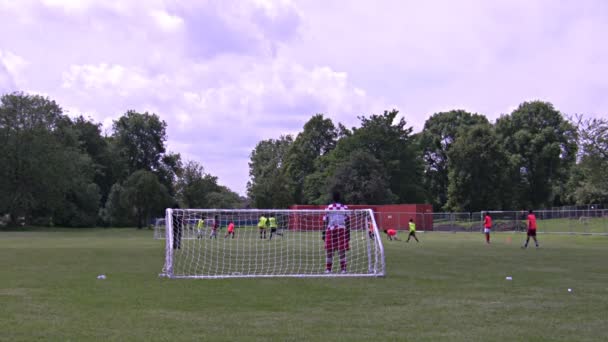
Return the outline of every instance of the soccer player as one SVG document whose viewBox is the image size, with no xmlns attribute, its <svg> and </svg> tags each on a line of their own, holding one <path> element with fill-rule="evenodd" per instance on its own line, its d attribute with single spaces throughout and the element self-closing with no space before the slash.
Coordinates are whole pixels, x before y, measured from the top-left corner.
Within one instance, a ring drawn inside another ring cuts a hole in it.
<svg viewBox="0 0 608 342">
<path fill-rule="evenodd" d="M 529 210 L 529 213 L 527 217 L 528 223 L 527 238 L 525 243 L 522 247 L 523 249 L 527 248 L 530 238 L 531 236 L 535 242 L 536 248 L 540 247 L 536 236 L 536 232 L 537 226 L 536 221 L 536 217 L 532 210 Z"/>
<path fill-rule="evenodd" d="M 259 218 L 258 226 L 260 235 L 260 239 L 265 239 L 266 237 L 266 229 L 268 221 L 268 219 L 262 214 Z"/>
<path fill-rule="evenodd" d="M 233 221 L 230 221 L 227 227 L 227 232 L 224 238 L 226 238 L 230 235 L 233 240 L 235 236 L 234 233 L 234 225 Z"/>
<path fill-rule="evenodd" d="M 413 237 L 419 244 L 419 241 L 416 236 L 416 225 L 413 219 L 411 217 L 408 224 L 409 226 L 409 231 L 408 238 L 405 242 L 409 242 L 411 237 Z"/>
<path fill-rule="evenodd" d="M 268 219 L 268 225 L 270 228 L 270 232 L 269 241 L 271 240 L 274 234 L 281 236 L 283 236 L 283 234 L 282 233 L 278 233 L 277 230 L 278 227 L 277 220 L 274 215 L 271 214 L 269 218 Z"/>
<path fill-rule="evenodd" d="M 386 233 L 389 239 L 389 240 L 393 241 L 391 240 L 402 241 L 396 236 L 397 232 L 395 229 L 390 229 L 386 230 L 385 228 L 384 233 Z"/>
<path fill-rule="evenodd" d="M 199 239 L 203 237 L 204 222 L 205 218 L 204 217 L 200 219 L 199 219 L 197 223 L 197 230 L 196 234 L 198 240 Z"/>
<path fill-rule="evenodd" d="M 213 227 L 212 225 L 211 233 L 209 237 L 210 239 L 213 238 L 217 239 L 217 233 L 219 226 L 219 220 L 217 214 L 214 218 Z"/>
<path fill-rule="evenodd" d="M 492 219 L 489 214 L 490 213 L 486 212 L 484 218 L 484 232 L 487 244 L 490 244 L 490 234 L 492 226 Z"/>
<path fill-rule="evenodd" d="M 338 250 L 340 261 L 341 273 L 347 273 L 347 262 L 346 253 L 349 249 L 350 234 L 349 230 L 350 226 L 347 212 L 348 208 L 347 206 L 340 203 L 340 193 L 336 191 L 333 194 L 333 203 L 327 207 L 326 221 L 326 225 L 325 229 L 322 233 L 322 238 L 325 242 L 326 256 L 326 269 L 325 273 L 331 273 L 333 264 L 333 257 L 334 251 Z"/>
<path fill-rule="evenodd" d="M 375 236 L 374 231 L 373 225 L 371 219 L 368 223 L 368 234 L 369 238 L 373 240 Z"/>
</svg>

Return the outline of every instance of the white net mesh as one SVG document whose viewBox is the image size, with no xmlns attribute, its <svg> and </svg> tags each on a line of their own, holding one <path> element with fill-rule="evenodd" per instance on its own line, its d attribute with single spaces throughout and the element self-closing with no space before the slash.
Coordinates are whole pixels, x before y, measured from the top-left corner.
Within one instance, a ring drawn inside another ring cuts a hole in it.
<svg viewBox="0 0 608 342">
<path fill-rule="evenodd" d="M 154 231 L 154 239 L 165 239 L 165 233 L 166 235 L 165 229 L 166 223 L 164 218 L 158 218 L 155 220 Z"/>
<path fill-rule="evenodd" d="M 271 277 L 342 276 L 383 276 L 385 272 L 383 245 L 371 210 L 347 210 L 342 213 L 347 217 L 346 227 L 340 231 L 327 231 L 325 215 L 336 215 L 324 210 L 224 210 L 168 209 L 166 219 L 166 256 L 162 275 L 173 278 Z"/>
</svg>

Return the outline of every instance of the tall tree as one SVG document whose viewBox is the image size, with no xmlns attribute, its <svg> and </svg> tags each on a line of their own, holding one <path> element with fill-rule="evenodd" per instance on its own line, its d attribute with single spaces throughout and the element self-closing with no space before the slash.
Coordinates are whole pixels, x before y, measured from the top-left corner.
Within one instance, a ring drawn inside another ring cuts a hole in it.
<svg viewBox="0 0 608 342">
<path fill-rule="evenodd" d="M 503 209 L 505 205 L 504 201 L 509 199 L 506 195 L 510 188 L 507 182 L 508 158 L 497 140 L 493 127 L 487 123 L 462 128 L 447 154 L 450 167 L 448 177 L 448 199 L 446 209 L 454 211 L 478 211 L 486 209 Z"/>
<path fill-rule="evenodd" d="M 606 170 L 608 170 L 608 120 L 603 118 L 597 119 L 584 119 L 581 117 L 578 127 L 579 135 L 579 161 L 572 174 L 569 184 L 569 193 L 573 194 L 572 198 L 577 204 L 608 203 L 608 179 L 606 176 Z"/>
<path fill-rule="evenodd" d="M 338 142 L 336 148 L 329 154 L 333 155 L 326 160 L 334 164 L 349 159 L 350 154 L 356 151 L 366 151 L 379 161 L 388 174 L 388 184 L 390 192 L 397 196 L 395 201 L 415 203 L 425 200 L 426 192 L 422 185 L 422 162 L 418 154 L 415 142 L 411 135 L 412 128 L 408 127 L 404 118 L 396 120 L 399 111 L 385 111 L 382 115 L 360 116 L 361 127 L 353 128 L 352 132 L 344 130 L 343 137 Z M 329 175 L 333 174 L 335 166 L 330 165 L 324 172 Z"/>
<path fill-rule="evenodd" d="M 571 168 L 575 162 L 577 147 L 577 133 L 575 127 L 563 117 L 559 111 L 555 110 L 552 104 L 545 102 L 536 101 L 522 103 L 514 112 L 498 119 L 496 125 L 499 140 L 509 155 L 511 166 L 511 181 L 513 182 L 516 196 L 515 201 L 522 206 L 531 207 L 538 207 L 552 204 L 556 198 L 556 189 L 565 187 Z"/>
<path fill-rule="evenodd" d="M 181 158 L 180 154 L 166 153 L 165 143 L 167 139 L 166 130 L 167 124 L 159 118 L 157 114 L 141 113 L 129 110 L 113 124 L 113 141 L 121 155 L 126 160 L 128 167 L 129 175 L 138 170 L 145 170 L 153 172 L 171 195 L 175 193 L 175 184 L 177 175 L 180 171 L 182 166 Z"/>
<path fill-rule="evenodd" d="M 384 167 L 379 160 L 370 153 L 366 151 L 359 150 L 354 152 L 345 160 L 338 164 L 334 173 L 328 181 L 328 193 L 333 190 L 339 190 L 343 195 L 343 200 L 348 203 L 355 204 L 382 204 L 393 203 L 397 198 L 390 189 L 389 182 L 389 177 Z"/>
<path fill-rule="evenodd" d="M 330 118 L 324 118 L 323 114 L 314 115 L 305 125 L 302 132 L 298 134 L 295 140 L 288 150 L 285 160 L 284 171 L 292 186 L 291 192 L 295 203 L 299 204 L 304 202 L 303 190 L 306 177 L 315 171 L 315 162 L 319 157 L 324 155 L 335 148 L 338 132 Z"/>
<path fill-rule="evenodd" d="M 419 135 L 420 146 L 424 163 L 424 183 L 425 187 L 428 191 L 433 206 L 437 209 L 443 209 L 447 202 L 448 198 L 448 177 L 449 169 L 448 154 L 458 136 L 459 132 L 466 132 L 466 127 L 470 127 L 477 124 L 487 124 L 488 120 L 484 116 L 477 114 L 472 114 L 462 110 L 453 110 L 448 112 L 441 112 L 433 114 L 425 123 L 423 130 Z"/>
<path fill-rule="evenodd" d="M 125 207 L 129 208 L 132 216 L 136 221 L 138 228 L 142 228 L 147 222 L 150 222 L 153 214 L 159 215 L 170 203 L 170 197 L 166 188 L 158 180 L 157 176 L 152 172 L 144 170 L 138 170 L 129 176 L 124 183 L 121 195 L 121 199 Z"/>
<path fill-rule="evenodd" d="M 61 108 L 53 101 L 37 95 L 25 95 L 20 92 L 0 97 L 0 212 L 6 212 L 10 214 L 13 224 L 20 218 L 24 218 L 29 223 L 48 224 L 58 219 L 64 224 L 73 225 L 78 222 L 62 219 L 78 216 L 85 209 L 85 216 L 97 211 L 98 200 L 95 187 L 91 187 L 93 174 L 91 159 L 80 150 L 77 133 L 72 129 L 70 119 L 63 115 Z M 59 215 L 66 212 L 65 207 L 69 202 L 72 209 L 79 211 L 76 215 Z M 77 191 L 86 191 L 90 196 L 83 198 Z"/>
<path fill-rule="evenodd" d="M 259 142 L 251 153 L 249 165 L 251 178 L 247 185 L 248 194 L 252 201 L 254 206 L 258 208 L 283 208 L 293 204 L 293 199 L 289 187 L 288 180 L 283 169 L 287 152 L 293 142 L 293 137 L 289 136 L 282 136 L 278 139 L 270 139 Z"/>
<path fill-rule="evenodd" d="M 224 186 L 219 185 L 217 177 L 205 173 L 203 166 L 196 162 L 190 161 L 185 165 L 177 182 L 177 198 L 181 207 L 186 208 L 240 208 L 244 205 L 239 195 Z"/>
<path fill-rule="evenodd" d="M 118 146 L 122 149 L 125 156 L 128 162 L 130 174 L 138 170 L 156 171 L 160 168 L 162 156 L 165 152 L 166 130 L 166 123 L 159 118 L 156 114 L 140 113 L 130 110 L 117 120 L 113 125 L 114 137 Z"/>
</svg>

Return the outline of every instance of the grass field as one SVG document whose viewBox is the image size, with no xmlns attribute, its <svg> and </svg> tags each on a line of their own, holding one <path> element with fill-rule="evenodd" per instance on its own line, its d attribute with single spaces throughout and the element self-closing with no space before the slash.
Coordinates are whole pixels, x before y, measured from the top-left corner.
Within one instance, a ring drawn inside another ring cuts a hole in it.
<svg viewBox="0 0 608 342">
<path fill-rule="evenodd" d="M 59 341 L 100 340 L 175 341 L 183 340 L 202 341 L 268 340 L 285 341 L 387 341 L 391 340 L 432 341 L 605 341 L 608 324 L 608 237 L 540 235 L 542 249 L 519 249 L 523 234 L 493 234 L 494 244 L 485 246 L 482 234 L 420 234 L 421 244 L 385 241 L 388 276 L 384 278 L 173 280 L 158 278 L 163 262 L 164 241 L 152 240 L 152 232 L 127 229 L 61 230 L 50 231 L 0 232 L 0 341 L 54 340 Z M 96 280 L 98 274 L 107 274 L 107 280 Z"/>
</svg>

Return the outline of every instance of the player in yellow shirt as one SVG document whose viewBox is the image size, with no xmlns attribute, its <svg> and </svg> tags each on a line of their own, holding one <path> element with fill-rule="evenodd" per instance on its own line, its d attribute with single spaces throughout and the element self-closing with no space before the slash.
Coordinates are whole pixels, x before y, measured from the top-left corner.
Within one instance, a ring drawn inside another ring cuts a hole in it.
<svg viewBox="0 0 608 342">
<path fill-rule="evenodd" d="M 268 219 L 262 214 L 259 218 L 258 226 L 260 235 L 260 239 L 265 239 L 266 237 L 266 230 L 268 223 Z"/>
<path fill-rule="evenodd" d="M 203 218 L 202 218 L 198 220 L 196 230 L 196 235 L 197 239 L 201 239 L 202 238 L 204 234 L 203 230 L 204 230 L 205 219 Z"/>
<path fill-rule="evenodd" d="M 416 236 L 416 225 L 413 219 L 410 218 L 409 223 L 409 232 L 408 239 L 405 241 L 408 242 L 412 236 L 418 243 L 419 241 Z"/>
<path fill-rule="evenodd" d="M 269 240 L 271 240 L 274 234 L 275 235 L 283 236 L 283 234 L 278 232 L 277 231 L 278 226 L 276 217 L 275 216 L 271 214 L 269 218 L 268 219 L 268 225 L 270 228 L 270 233 Z"/>
</svg>

